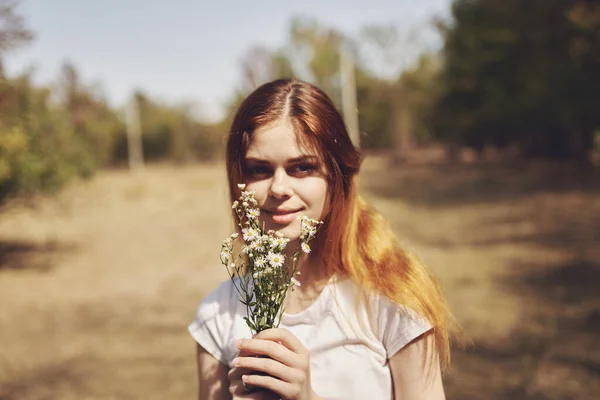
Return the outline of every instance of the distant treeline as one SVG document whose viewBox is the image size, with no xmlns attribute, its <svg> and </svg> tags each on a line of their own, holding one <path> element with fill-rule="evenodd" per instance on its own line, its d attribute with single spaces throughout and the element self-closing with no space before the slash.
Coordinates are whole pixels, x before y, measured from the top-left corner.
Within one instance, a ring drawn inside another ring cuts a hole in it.
<svg viewBox="0 0 600 400">
<path fill-rule="evenodd" d="M 243 97 L 260 84 L 279 77 L 296 77 L 312 81 L 324 89 L 339 106 L 341 99 L 339 52 L 342 45 L 356 58 L 356 85 L 362 148 L 371 149 L 395 149 L 399 154 L 413 146 L 433 142 L 447 144 L 449 149 L 468 147 L 481 152 L 487 147 L 511 150 L 526 158 L 543 157 L 587 161 L 600 138 L 600 5 L 598 1 L 572 0 L 454 0 L 450 21 L 437 20 L 426 26 L 375 25 L 364 27 L 356 36 L 349 36 L 312 19 L 295 17 L 290 23 L 287 43 L 280 48 L 252 47 L 240 59 L 240 79 L 227 108 L 227 116 L 220 123 L 210 124 L 198 120 L 191 104 L 167 104 L 139 92 L 132 94 L 138 103 L 145 161 L 189 162 L 207 160 L 221 156 L 224 136 L 236 106 Z M 9 196 L 57 189 L 74 177 L 89 177 L 99 168 L 127 164 L 127 142 L 124 109 L 108 104 L 100 88 L 82 81 L 75 67 L 66 62 L 56 83 L 46 86 L 35 85 L 31 73 L 24 72 L 17 76 L 6 76 L 1 67 L 2 58 L 10 55 L 10 50 L 27 44 L 35 36 L 18 13 L 17 2 L 0 0 L 0 202 Z M 440 51 L 424 51 L 430 43 L 432 28 L 441 33 L 443 42 Z"/>
</svg>

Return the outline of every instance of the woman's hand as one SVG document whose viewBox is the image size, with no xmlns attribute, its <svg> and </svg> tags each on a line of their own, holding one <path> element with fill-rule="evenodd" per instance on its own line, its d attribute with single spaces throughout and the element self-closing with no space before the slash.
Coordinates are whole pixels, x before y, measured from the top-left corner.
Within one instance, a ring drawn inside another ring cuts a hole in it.
<svg viewBox="0 0 600 400">
<path fill-rule="evenodd" d="M 234 367 L 238 369 L 260 371 L 269 375 L 261 375 L 242 373 L 242 381 L 248 385 L 264 388 L 277 394 L 287 400 L 314 400 L 318 398 L 312 390 L 310 376 L 310 358 L 309 352 L 295 336 L 289 330 L 276 328 L 263 331 L 251 339 L 240 339 L 236 344 L 240 351 L 240 356 L 233 360 Z M 255 357 L 255 355 L 263 355 L 268 357 Z"/>
<path fill-rule="evenodd" d="M 281 398 L 279 395 L 267 390 L 250 392 L 243 386 L 242 376 L 252 373 L 252 371 L 247 369 L 234 367 L 228 372 L 229 386 L 229 390 L 232 400 L 278 400 Z M 241 351 L 239 357 L 247 356 L 252 357 L 252 354 Z"/>
</svg>

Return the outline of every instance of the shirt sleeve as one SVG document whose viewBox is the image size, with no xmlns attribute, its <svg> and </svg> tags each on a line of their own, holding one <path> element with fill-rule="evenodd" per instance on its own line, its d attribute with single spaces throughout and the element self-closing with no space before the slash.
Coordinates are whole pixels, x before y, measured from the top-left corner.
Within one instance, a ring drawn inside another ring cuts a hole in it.
<svg viewBox="0 0 600 400">
<path fill-rule="evenodd" d="M 383 345 L 387 353 L 387 358 L 390 358 L 412 341 L 432 329 L 431 323 L 419 315 L 411 309 L 397 304 L 382 296 L 378 300 L 378 306 L 377 319 L 379 339 Z"/>
<path fill-rule="evenodd" d="M 196 311 L 195 318 L 188 327 L 188 331 L 197 343 L 201 345 L 204 349 L 219 361 L 225 365 L 229 365 L 229 355 L 227 349 L 227 345 L 229 341 L 233 324 L 235 311 L 235 289 L 231 281 L 225 281 L 216 289 L 207 296 L 199 305 Z"/>
</svg>

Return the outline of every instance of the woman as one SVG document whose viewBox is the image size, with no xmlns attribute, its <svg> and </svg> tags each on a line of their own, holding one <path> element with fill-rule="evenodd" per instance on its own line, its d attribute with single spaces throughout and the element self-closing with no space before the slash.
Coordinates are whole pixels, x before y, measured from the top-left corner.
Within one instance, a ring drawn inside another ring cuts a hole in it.
<svg viewBox="0 0 600 400">
<path fill-rule="evenodd" d="M 448 312 L 444 298 L 435 280 L 424 266 L 400 247 L 382 216 L 370 208 L 357 194 L 356 180 L 362 160 L 360 152 L 353 146 L 340 115 L 329 98 L 313 85 L 296 80 L 277 80 L 261 86 L 245 99 L 234 118 L 227 144 L 227 170 L 232 201 L 240 195 L 238 184 L 246 184 L 246 190 L 254 190 L 265 228 L 280 232 L 292 240 L 287 248 L 295 249 L 301 228 L 297 216 L 305 216 L 325 222 L 311 243 L 312 250 L 300 263 L 299 288 L 289 292 L 284 304 L 285 310 L 279 328 L 266 330 L 253 337 L 243 319 L 245 310 L 231 281 L 226 281 L 202 301 L 189 330 L 196 341 L 200 399 L 311 399 L 434 400 L 445 399 L 440 373 L 449 361 Z M 248 387 L 268 390 L 248 392 Z"/>
</svg>

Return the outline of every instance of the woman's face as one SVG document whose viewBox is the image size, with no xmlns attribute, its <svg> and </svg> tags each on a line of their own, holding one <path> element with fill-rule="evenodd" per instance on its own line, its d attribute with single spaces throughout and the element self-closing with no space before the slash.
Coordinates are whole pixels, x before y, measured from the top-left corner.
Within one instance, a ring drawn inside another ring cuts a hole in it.
<svg viewBox="0 0 600 400">
<path fill-rule="evenodd" d="M 286 121 L 279 121 L 273 124 L 257 129 L 253 134 L 252 140 L 245 157 L 246 190 L 253 190 L 260 209 L 260 220 L 264 223 L 267 230 L 274 230 L 293 240 L 298 240 L 300 233 L 299 215 L 322 221 L 325 216 L 328 188 L 325 170 L 320 157 L 315 153 L 308 153 L 298 146 L 296 135 L 290 123 Z"/>
</svg>

